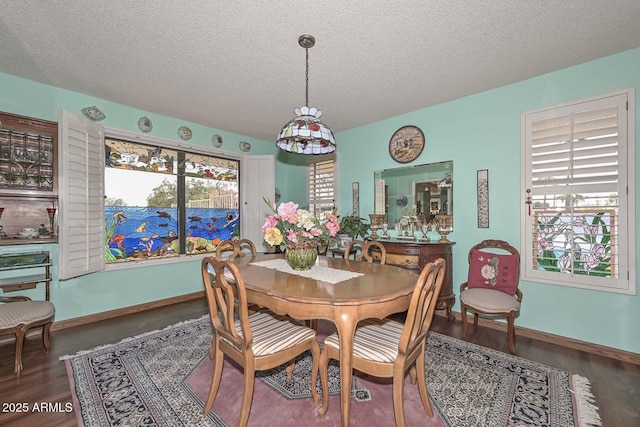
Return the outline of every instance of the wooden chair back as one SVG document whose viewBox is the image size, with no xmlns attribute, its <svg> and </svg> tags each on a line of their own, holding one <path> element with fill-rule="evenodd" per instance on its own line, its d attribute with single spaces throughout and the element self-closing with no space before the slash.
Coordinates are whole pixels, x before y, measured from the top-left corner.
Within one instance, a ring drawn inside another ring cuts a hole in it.
<svg viewBox="0 0 640 427">
<path fill-rule="evenodd" d="M 219 344 L 223 352 L 230 355 L 240 349 L 242 353 L 249 351 L 252 340 L 252 334 L 249 322 L 249 317 L 246 293 L 244 282 L 236 267 L 232 262 L 225 260 L 218 260 L 212 257 L 207 257 L 202 260 L 202 276 L 212 324 Z M 240 321 L 242 337 L 238 332 L 235 326 L 236 315 Z M 224 341 L 227 340 L 235 345 L 236 349 Z"/>
<path fill-rule="evenodd" d="M 227 255 L 226 259 L 232 259 L 237 257 L 246 256 L 248 252 L 253 256 L 257 256 L 257 252 L 255 244 L 249 239 L 241 239 L 237 240 L 226 240 L 219 243 L 216 249 L 216 259 L 221 261 L 223 254 Z"/>
<path fill-rule="evenodd" d="M 446 267 L 444 259 L 440 258 L 435 261 L 426 265 L 421 272 L 415 285 L 406 318 L 404 327 L 399 344 L 399 354 L 404 355 L 409 359 L 412 359 L 416 352 L 425 352 L 426 340 L 437 304 L 437 299 L 440 293 L 444 279 Z"/>
<path fill-rule="evenodd" d="M 371 263 L 376 262 L 382 264 L 386 264 L 386 248 L 380 242 L 374 241 L 368 241 L 352 240 L 347 246 L 344 253 L 344 258 L 349 259 L 351 252 L 354 248 L 360 247 L 360 251 L 353 256 L 355 260 L 364 261 Z"/>
</svg>

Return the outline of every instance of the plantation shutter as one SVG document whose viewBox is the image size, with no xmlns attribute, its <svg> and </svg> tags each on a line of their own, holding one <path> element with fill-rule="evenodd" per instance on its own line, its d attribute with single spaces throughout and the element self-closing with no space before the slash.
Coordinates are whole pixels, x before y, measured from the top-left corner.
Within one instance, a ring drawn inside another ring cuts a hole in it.
<svg viewBox="0 0 640 427">
<path fill-rule="evenodd" d="M 309 206 L 309 211 L 314 215 L 318 215 L 323 212 L 331 211 L 334 207 L 335 203 L 335 161 L 333 156 L 323 156 L 312 161 L 307 165 L 308 179 L 308 193 L 307 197 Z"/>
<path fill-rule="evenodd" d="M 525 115 L 526 157 L 523 167 L 527 170 L 525 181 L 526 210 L 525 221 L 525 274 L 533 279 L 539 280 L 553 276 L 552 281 L 582 284 L 588 287 L 617 289 L 628 287 L 628 262 L 626 250 L 628 246 L 627 201 L 627 93 L 611 96 Z"/>
<path fill-rule="evenodd" d="M 59 250 L 60 254 L 59 279 L 63 280 L 102 270 L 105 266 L 104 190 L 104 132 L 103 127 L 62 110 L 60 114 L 59 159 L 60 181 L 59 208 Z"/>
</svg>

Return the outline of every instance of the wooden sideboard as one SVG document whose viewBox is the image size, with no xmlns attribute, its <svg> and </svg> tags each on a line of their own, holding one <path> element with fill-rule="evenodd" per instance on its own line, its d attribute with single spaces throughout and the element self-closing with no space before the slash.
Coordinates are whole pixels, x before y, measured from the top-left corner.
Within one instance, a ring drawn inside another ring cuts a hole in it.
<svg viewBox="0 0 640 427">
<path fill-rule="evenodd" d="M 446 310 L 446 314 L 449 319 L 453 320 L 452 308 L 455 302 L 455 295 L 453 292 L 453 264 L 452 247 L 455 242 L 441 244 L 436 242 L 423 242 L 392 239 L 378 239 L 377 242 L 383 244 L 387 252 L 386 264 L 395 265 L 407 269 L 414 270 L 419 274 L 422 269 L 427 263 L 432 262 L 439 258 L 443 258 L 446 263 L 445 277 L 436 307 L 439 310 Z"/>
</svg>

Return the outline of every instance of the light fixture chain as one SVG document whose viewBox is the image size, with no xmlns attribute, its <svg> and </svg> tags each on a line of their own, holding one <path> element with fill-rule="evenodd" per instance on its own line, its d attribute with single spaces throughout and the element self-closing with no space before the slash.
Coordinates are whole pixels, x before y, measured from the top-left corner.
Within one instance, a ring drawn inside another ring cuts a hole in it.
<svg viewBox="0 0 640 427">
<path fill-rule="evenodd" d="M 309 92 L 309 49 L 305 47 L 306 57 L 306 80 L 305 85 L 306 83 L 305 102 L 305 106 L 309 106 L 308 96 Z"/>
</svg>

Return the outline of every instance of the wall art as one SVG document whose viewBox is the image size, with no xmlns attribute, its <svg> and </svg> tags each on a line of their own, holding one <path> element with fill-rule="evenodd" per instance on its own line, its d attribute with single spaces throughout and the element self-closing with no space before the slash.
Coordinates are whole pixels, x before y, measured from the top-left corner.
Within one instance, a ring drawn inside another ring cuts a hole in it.
<svg viewBox="0 0 640 427">
<path fill-rule="evenodd" d="M 488 169 L 477 170 L 477 212 L 478 228 L 489 228 L 489 192 Z"/>
<path fill-rule="evenodd" d="M 360 216 L 359 209 L 359 182 L 353 182 L 352 185 L 352 189 L 353 211 L 353 216 L 359 217 Z"/>
</svg>

